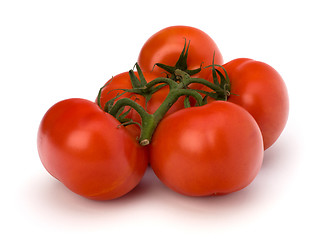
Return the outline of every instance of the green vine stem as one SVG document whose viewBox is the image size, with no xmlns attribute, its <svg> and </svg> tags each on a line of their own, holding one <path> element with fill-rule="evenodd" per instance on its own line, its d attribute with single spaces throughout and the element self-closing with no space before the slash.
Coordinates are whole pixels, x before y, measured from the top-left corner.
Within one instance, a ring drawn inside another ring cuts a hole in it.
<svg viewBox="0 0 320 240">
<path fill-rule="evenodd" d="M 147 89 L 152 87 L 158 84 L 164 83 L 168 85 L 170 89 L 176 88 L 178 87 L 178 83 L 172 80 L 172 79 L 161 77 L 159 77 L 146 84 L 146 86 L 145 86 Z"/>
<path fill-rule="evenodd" d="M 182 96 L 190 96 L 194 98 L 198 106 L 205 104 L 204 98 L 202 97 L 200 93 L 204 93 L 206 95 L 214 96 L 218 100 L 226 100 L 230 92 L 229 93 L 230 86 L 230 82 L 224 78 L 220 72 L 218 72 L 221 79 L 220 84 L 216 78 L 214 83 L 208 81 L 200 78 L 191 78 L 189 74 L 177 68 L 174 72 L 175 79 L 160 77 L 155 79 L 148 83 L 145 80 L 141 85 L 138 79 L 134 79 L 136 86 L 133 86 L 133 89 L 121 89 L 124 91 L 130 92 L 150 97 L 155 92 L 159 90 L 164 86 L 168 85 L 170 89 L 168 95 L 156 111 L 152 114 L 148 113 L 145 109 L 132 99 L 126 98 L 119 99 L 114 104 L 114 99 L 110 100 L 112 104 L 108 107 L 107 112 L 115 117 L 117 117 L 121 111 L 123 111 L 124 107 L 128 106 L 135 110 L 141 117 L 141 131 L 139 139 L 139 143 L 143 146 L 148 145 L 157 126 L 174 103 Z M 208 87 L 212 90 L 212 93 L 200 90 L 191 89 L 187 87 L 192 83 L 198 83 Z M 213 71 L 217 71 L 213 65 Z"/>
<path fill-rule="evenodd" d="M 182 96 L 191 96 L 195 98 L 199 106 L 203 104 L 202 97 L 199 93 L 191 89 L 184 89 L 178 88 L 183 85 L 179 85 L 174 82 L 175 88 L 171 89 L 166 98 L 162 103 L 158 109 L 152 114 L 148 113 L 144 108 L 137 103 L 131 99 L 127 98 L 119 99 L 114 105 L 109 112 L 110 115 L 116 116 L 118 112 L 122 110 L 124 106 L 129 106 L 135 110 L 141 117 L 141 132 L 139 142 L 142 146 L 146 146 L 150 143 L 152 136 L 158 124 L 167 112 L 176 101 Z M 149 85 L 152 86 L 153 84 Z"/>
<path fill-rule="evenodd" d="M 139 140 L 139 142 L 142 146 L 146 146 L 150 143 L 151 137 L 157 125 L 156 121 L 155 123 L 155 118 L 153 114 L 149 114 L 143 107 L 136 102 L 131 99 L 127 98 L 122 98 L 124 99 L 119 99 L 114 105 L 109 112 L 112 116 L 116 116 L 119 111 L 122 110 L 123 106 L 129 106 L 136 110 L 139 115 L 140 115 L 141 119 L 141 132 Z"/>
<path fill-rule="evenodd" d="M 196 99 L 196 101 L 199 106 L 203 105 L 203 100 L 201 95 L 197 92 L 192 89 L 188 89 L 174 88 L 169 93 L 166 98 L 157 110 L 156 110 L 154 114 L 153 114 L 157 123 L 164 117 L 167 112 L 171 107 L 178 99 L 179 97 L 184 96 L 191 96 Z"/>
</svg>

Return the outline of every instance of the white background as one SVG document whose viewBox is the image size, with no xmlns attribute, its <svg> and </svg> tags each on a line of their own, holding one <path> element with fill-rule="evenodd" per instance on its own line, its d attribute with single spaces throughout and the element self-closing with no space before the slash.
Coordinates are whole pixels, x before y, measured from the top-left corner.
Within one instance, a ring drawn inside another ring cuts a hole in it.
<svg viewBox="0 0 320 240">
<path fill-rule="evenodd" d="M 1 115 L 0 134 L 1 138 L 0 193 L 1 238 L 10 239 L 37 237 L 48 239 L 99 239 L 163 239 L 167 237 L 182 239 L 233 239 L 243 237 L 247 239 L 289 239 L 296 236 L 300 239 L 320 239 L 319 226 L 319 186 L 320 180 L 319 133 L 319 63 L 319 26 L 320 20 L 317 1 L 304 0 L 294 1 L 186 1 L 109 1 L 31 0 L 27 1 L 1 0 L 0 5 L 0 103 Z M 165 27 L 178 24 L 197 27 L 208 33 L 217 42 L 226 62 L 239 57 L 247 57 L 266 62 L 278 70 L 286 82 L 290 97 L 290 115 L 287 127 L 277 142 L 266 153 L 261 171 L 252 184 L 244 190 L 227 196 L 204 198 L 192 198 L 179 195 L 166 188 L 148 171 L 139 186 L 125 197 L 113 201 L 101 202 L 87 200 L 72 193 L 47 173 L 39 160 L 36 145 L 37 128 L 42 117 L 49 107 L 62 99 L 78 97 L 94 100 L 98 90 L 111 76 L 131 69 L 136 61 L 140 48 L 150 35 Z"/>
</svg>

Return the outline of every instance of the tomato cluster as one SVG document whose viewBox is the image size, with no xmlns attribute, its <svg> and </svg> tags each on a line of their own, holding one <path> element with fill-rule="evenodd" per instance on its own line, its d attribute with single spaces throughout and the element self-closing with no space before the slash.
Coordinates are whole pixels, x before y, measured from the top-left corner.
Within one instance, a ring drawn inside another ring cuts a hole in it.
<svg viewBox="0 0 320 240">
<path fill-rule="evenodd" d="M 78 98 L 68 99 L 57 103 L 48 110 L 41 121 L 38 133 L 38 150 L 41 161 L 49 173 L 72 191 L 87 198 L 98 200 L 107 200 L 121 197 L 138 185 L 149 165 L 160 180 L 168 187 L 179 193 L 190 196 L 202 196 L 226 194 L 237 191 L 249 185 L 257 175 L 262 165 L 264 151 L 275 142 L 283 130 L 287 121 L 289 105 L 288 96 L 285 84 L 280 75 L 270 66 L 262 62 L 240 57 L 225 64 L 216 44 L 209 35 L 196 28 L 184 26 L 172 26 L 164 29 L 152 35 L 142 47 L 134 70 L 118 74 L 112 78 L 100 89 L 95 102 Z"/>
</svg>

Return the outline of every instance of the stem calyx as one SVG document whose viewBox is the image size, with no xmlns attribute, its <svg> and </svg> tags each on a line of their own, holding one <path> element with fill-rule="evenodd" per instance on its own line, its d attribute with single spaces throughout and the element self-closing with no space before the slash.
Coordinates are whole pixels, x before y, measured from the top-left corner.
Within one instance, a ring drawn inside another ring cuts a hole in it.
<svg viewBox="0 0 320 240">
<path fill-rule="evenodd" d="M 187 40 L 185 38 L 185 41 L 183 49 L 180 55 L 178 60 L 175 65 L 176 66 L 170 66 L 160 63 L 156 63 L 155 65 L 163 69 L 170 74 L 170 78 L 174 80 L 178 80 L 176 73 L 176 70 L 180 70 L 185 72 L 189 75 L 191 76 L 200 72 L 202 68 L 201 69 L 201 65 L 199 68 L 191 70 L 188 69 L 187 62 L 188 53 L 190 44 L 190 39 L 187 46 L 186 43 Z"/>
<path fill-rule="evenodd" d="M 139 143 L 143 146 L 148 145 L 151 141 L 152 136 L 157 126 L 171 107 L 181 96 L 185 96 L 184 104 L 186 108 L 191 107 L 190 97 L 196 100 L 195 106 L 201 106 L 207 103 L 207 98 L 211 97 L 217 100 L 221 100 L 226 101 L 230 94 L 231 84 L 227 73 L 224 67 L 214 63 L 214 53 L 212 64 L 204 68 L 212 68 L 212 74 L 213 82 L 199 78 L 192 78 L 191 76 L 201 71 L 201 67 L 194 70 L 187 70 L 187 59 L 190 41 L 187 46 L 185 41 L 184 47 L 175 66 L 171 67 L 160 63 L 155 64 L 172 74 L 170 78 L 162 77 L 155 78 L 153 81 L 147 82 L 139 65 L 136 62 L 135 67 L 137 68 L 138 76 L 136 76 L 133 70 L 129 71 L 132 89 L 116 89 L 124 91 L 108 101 L 103 108 L 101 106 L 100 99 L 102 90 L 106 85 L 103 86 L 99 91 L 97 103 L 104 110 L 119 120 L 122 125 L 138 124 L 141 130 L 139 139 Z M 145 110 L 149 101 L 154 93 L 161 90 L 165 86 L 169 86 L 169 92 L 165 99 L 156 111 L 152 115 Z M 145 104 L 144 108 L 131 98 L 123 98 L 124 93 L 132 93 L 145 97 Z M 131 110 L 135 110 L 141 117 L 141 122 L 135 122 L 128 117 Z M 191 83 L 201 84 L 210 90 L 196 89 L 188 88 Z M 130 108 L 125 109 L 126 105 Z"/>
</svg>

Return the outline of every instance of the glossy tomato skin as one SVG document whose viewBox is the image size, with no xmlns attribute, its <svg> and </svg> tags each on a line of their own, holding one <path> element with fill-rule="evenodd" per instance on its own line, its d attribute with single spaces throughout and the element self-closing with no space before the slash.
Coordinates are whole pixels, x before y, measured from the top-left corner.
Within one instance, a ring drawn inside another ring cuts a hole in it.
<svg viewBox="0 0 320 240">
<path fill-rule="evenodd" d="M 188 108 L 175 113 L 162 120 L 158 126 L 153 136 L 150 152 L 150 161 L 152 169 L 162 182 L 170 188 L 179 193 L 190 196 L 203 196 L 227 194 L 241 189 L 249 185 L 258 173 L 262 163 L 263 157 L 263 145 L 261 133 L 257 124 L 250 114 L 242 108 L 233 103 L 221 101 L 216 101 L 201 107 Z"/>
<path fill-rule="evenodd" d="M 215 53 L 215 64 L 223 64 L 223 58 L 220 51 L 212 38 L 204 32 L 196 28 L 185 26 L 170 26 L 159 31 L 150 37 L 143 46 L 138 57 L 138 63 L 143 71 L 150 72 L 163 76 L 164 70 L 154 65 L 160 63 L 171 66 L 174 66 L 179 58 L 186 40 L 187 44 L 190 39 L 190 44 L 187 62 L 188 69 L 190 70 L 199 68 L 202 63 L 202 66 L 207 66 L 212 64 L 214 51 Z M 210 73 L 210 69 L 202 69 L 201 72 L 192 76 L 206 79 Z"/>
<path fill-rule="evenodd" d="M 264 148 L 267 149 L 276 141 L 282 132 L 287 122 L 289 111 L 289 99 L 287 89 L 285 83 L 279 73 L 272 67 L 265 63 L 245 58 L 239 58 L 224 64 L 224 66 L 229 76 L 231 83 L 231 92 L 235 94 L 230 96 L 228 100 L 246 109 L 256 120 L 261 130 L 264 142 Z"/>
<path fill-rule="evenodd" d="M 100 101 L 102 108 L 106 103 L 106 102 L 113 98 L 124 91 L 116 89 L 132 89 L 132 86 L 129 73 L 125 72 L 115 76 L 107 82 L 101 93 Z M 169 88 L 170 87 L 166 86 L 161 89 L 153 94 L 147 105 L 146 109 L 148 113 L 154 113 L 159 107 L 167 96 L 169 92 Z M 145 108 L 145 98 L 141 95 L 129 93 L 125 93 L 124 95 L 119 98 L 120 99 L 126 97 L 136 101 L 140 105 Z M 184 102 L 182 97 L 168 110 L 167 115 L 184 108 Z M 140 117 L 133 109 L 126 117 L 131 118 L 136 122 L 142 123 Z M 153 73 L 148 72 L 144 72 L 143 74 L 147 82 L 149 82 L 160 76 Z M 138 72 L 133 73 L 138 77 Z"/>
<path fill-rule="evenodd" d="M 132 190 L 139 182 L 144 174 L 148 163 L 147 154 L 143 148 L 138 143 L 117 120 L 110 115 L 104 112 L 94 103 L 90 101 L 82 99 L 69 99 L 60 102 L 51 107 L 44 116 L 41 122 L 38 133 L 38 150 L 41 161 L 49 173 L 60 181 L 73 192 L 90 199 L 101 200 L 107 200 L 120 197 Z"/>
</svg>

